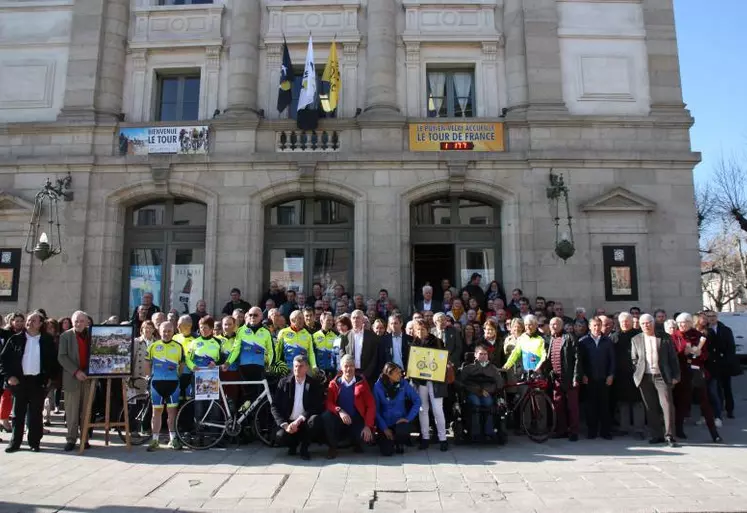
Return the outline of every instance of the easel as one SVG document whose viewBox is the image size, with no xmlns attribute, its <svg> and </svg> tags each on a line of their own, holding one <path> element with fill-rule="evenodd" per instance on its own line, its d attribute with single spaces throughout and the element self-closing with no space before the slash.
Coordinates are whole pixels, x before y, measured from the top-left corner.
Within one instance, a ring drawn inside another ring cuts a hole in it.
<svg viewBox="0 0 747 513">
<path fill-rule="evenodd" d="M 131 450 L 131 438 L 129 422 L 128 402 L 126 378 L 89 378 L 89 383 L 88 396 L 86 400 L 79 453 L 83 454 L 87 442 L 89 438 L 89 429 L 94 428 L 105 428 L 105 445 L 109 446 L 110 430 L 113 427 L 125 427 L 125 435 L 127 451 Z M 119 380 L 121 384 L 121 388 L 124 413 L 124 422 L 110 422 L 111 396 L 112 380 Z M 104 422 L 96 423 L 91 423 L 91 417 L 96 388 L 99 380 L 106 380 L 105 405 L 105 415 Z"/>
</svg>

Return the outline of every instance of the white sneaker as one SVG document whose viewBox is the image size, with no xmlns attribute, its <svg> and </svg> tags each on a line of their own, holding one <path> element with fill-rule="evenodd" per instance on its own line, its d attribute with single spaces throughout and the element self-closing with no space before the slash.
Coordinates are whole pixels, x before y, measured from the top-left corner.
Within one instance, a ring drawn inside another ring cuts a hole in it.
<svg viewBox="0 0 747 513">
<path fill-rule="evenodd" d="M 719 428 L 723 427 L 723 424 L 722 419 L 718 418 L 716 418 L 715 421 L 715 426 Z"/>
<path fill-rule="evenodd" d="M 706 418 L 702 417 L 696 423 L 697 426 L 701 426 L 705 424 L 705 419 Z"/>
</svg>

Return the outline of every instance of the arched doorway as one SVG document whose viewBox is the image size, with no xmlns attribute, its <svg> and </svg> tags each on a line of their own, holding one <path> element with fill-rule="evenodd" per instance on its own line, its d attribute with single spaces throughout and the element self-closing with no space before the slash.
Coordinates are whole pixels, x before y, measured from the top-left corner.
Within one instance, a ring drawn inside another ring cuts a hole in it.
<svg viewBox="0 0 747 513">
<path fill-rule="evenodd" d="M 145 293 L 153 293 L 155 304 L 165 311 L 176 309 L 180 314 L 194 312 L 197 300 L 204 298 L 204 289 L 207 205 L 184 198 L 169 198 L 136 205 L 127 209 L 124 251 L 123 281 L 127 286 L 123 287 L 122 316 L 131 317 Z"/>
<path fill-rule="evenodd" d="M 314 283 L 322 284 L 322 292 L 331 294 L 335 284 L 342 284 L 346 291 L 351 291 L 353 287 L 353 232 L 354 210 L 352 205 L 329 197 L 314 196 L 295 198 L 267 206 L 265 216 L 264 247 L 265 291 L 272 280 L 282 288 L 308 293 Z"/>
<path fill-rule="evenodd" d="M 413 296 L 416 300 L 422 297 L 422 287 L 427 283 L 433 286 L 435 296 L 440 299 L 441 288 L 439 284 L 444 279 L 448 279 L 452 285 L 460 289 L 467 284 L 473 272 L 481 273 L 484 286 L 494 279 L 501 280 L 501 249 L 500 206 L 488 200 L 466 195 L 450 195 L 433 198 L 411 205 L 411 251 Z"/>
</svg>

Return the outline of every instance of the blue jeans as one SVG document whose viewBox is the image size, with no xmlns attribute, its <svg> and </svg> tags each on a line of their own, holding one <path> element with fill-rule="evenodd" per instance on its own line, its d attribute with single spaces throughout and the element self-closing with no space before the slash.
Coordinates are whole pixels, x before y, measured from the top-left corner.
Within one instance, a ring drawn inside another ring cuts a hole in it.
<svg viewBox="0 0 747 513">
<path fill-rule="evenodd" d="M 485 397 L 470 392 L 467 397 L 467 401 L 471 408 L 471 435 L 473 439 L 477 439 L 480 433 L 479 430 L 481 409 L 486 409 L 485 419 L 483 426 L 483 434 L 492 437 L 494 433 L 493 412 L 491 410 L 495 403 L 492 396 Z"/>
<path fill-rule="evenodd" d="M 713 407 L 714 417 L 720 419 L 722 418 L 722 402 L 719 395 L 719 386 L 718 379 L 712 377 L 708 379 L 707 385 L 708 397 Z"/>
</svg>

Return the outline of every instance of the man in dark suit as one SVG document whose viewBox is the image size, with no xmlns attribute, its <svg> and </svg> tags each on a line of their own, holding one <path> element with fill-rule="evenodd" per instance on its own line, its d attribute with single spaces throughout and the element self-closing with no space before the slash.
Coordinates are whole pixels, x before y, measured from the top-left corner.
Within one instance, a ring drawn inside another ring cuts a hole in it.
<svg viewBox="0 0 747 513">
<path fill-rule="evenodd" d="M 733 331 L 727 326 L 718 320 L 718 313 L 711 311 L 706 312 L 709 327 L 715 335 L 717 345 L 722 357 L 719 362 L 717 379 L 719 380 L 720 390 L 719 396 L 713 399 L 725 402 L 725 407 L 728 418 L 734 419 L 734 400 L 732 388 L 732 377 L 740 374 L 741 370 L 739 360 L 736 354 L 736 346 Z"/>
<path fill-rule="evenodd" d="M 391 362 L 395 363 L 406 372 L 409 356 L 409 350 L 411 341 L 411 337 L 402 331 L 402 317 L 398 314 L 389 315 L 388 324 L 389 332 L 382 336 L 378 345 L 379 353 L 377 373 L 381 374 L 383 368 L 386 363 Z"/>
<path fill-rule="evenodd" d="M 433 298 L 433 288 L 429 285 L 427 285 L 422 288 L 423 299 L 415 303 L 415 311 L 418 312 L 431 311 L 435 313 L 442 311 L 442 306 L 441 302 Z"/>
<path fill-rule="evenodd" d="M 598 317 L 594 317 L 590 323 L 590 333 L 579 342 L 582 350 L 583 381 L 586 386 L 586 397 L 588 436 L 592 440 L 599 434 L 605 439 L 611 439 L 611 420 L 609 404 L 609 390 L 613 383 L 615 371 L 615 357 L 614 346 L 610 338 L 602 334 L 603 321 Z"/>
<path fill-rule="evenodd" d="M 293 374 L 285 377 L 280 380 L 274 395 L 271 409 L 275 422 L 281 428 L 277 431 L 276 440 L 279 445 L 288 445 L 288 455 L 295 455 L 300 443 L 300 457 L 304 460 L 310 460 L 309 445 L 319 434 L 322 428 L 320 415 L 324 407 L 324 392 L 320 383 L 307 374 L 309 367 L 307 356 L 299 355 L 293 359 Z"/>
<path fill-rule="evenodd" d="M 654 318 L 648 314 L 643 314 L 639 319 L 639 324 L 643 332 L 633 337 L 631 345 L 631 357 L 634 368 L 633 380 L 640 390 L 646 410 L 649 431 L 652 437 L 649 443 L 654 444 L 666 442 L 670 447 L 676 447 L 676 442 L 673 436 L 675 422 L 672 389 L 680 380 L 680 369 L 674 345 L 668 335 L 660 336 L 656 334 Z M 664 415 L 663 425 L 666 431 L 662 432 L 662 411 Z"/>
<path fill-rule="evenodd" d="M 6 453 L 17 452 L 20 448 L 28 413 L 28 444 L 32 451 L 36 452 L 40 451 L 40 443 L 43 433 L 43 405 L 51 379 L 57 371 L 56 351 L 52 337 L 42 332 L 42 315 L 38 312 L 33 312 L 26 318 L 26 330 L 15 334 L 6 341 L 0 354 L 0 375 L 4 375 L 14 399 L 12 434 Z"/>
<path fill-rule="evenodd" d="M 434 315 L 435 329 L 431 332 L 443 342 L 444 347 L 449 351 L 449 361 L 458 369 L 461 365 L 463 354 L 463 347 L 461 335 L 455 328 L 448 326 L 448 318 L 444 313 L 440 312 Z"/>
<path fill-rule="evenodd" d="M 375 383 L 377 379 L 379 358 L 378 337 L 371 331 L 365 329 L 365 314 L 360 310 L 355 310 L 351 315 L 351 320 L 354 328 L 346 334 L 341 336 L 341 343 L 340 358 L 347 353 L 354 357 L 356 366 L 356 371 L 364 376 L 370 385 Z"/>
<path fill-rule="evenodd" d="M 548 366 L 553 384 L 552 400 L 555 408 L 557 417 L 556 432 L 557 437 L 568 437 L 570 441 L 574 442 L 578 440 L 579 421 L 579 388 L 582 381 L 583 369 L 582 361 L 575 336 L 564 332 L 563 320 L 557 316 L 550 320 L 550 332 L 548 353 L 545 365 Z"/>
</svg>

